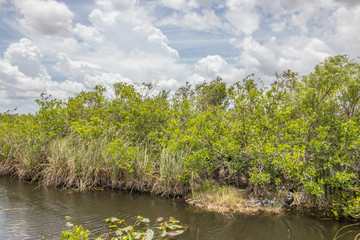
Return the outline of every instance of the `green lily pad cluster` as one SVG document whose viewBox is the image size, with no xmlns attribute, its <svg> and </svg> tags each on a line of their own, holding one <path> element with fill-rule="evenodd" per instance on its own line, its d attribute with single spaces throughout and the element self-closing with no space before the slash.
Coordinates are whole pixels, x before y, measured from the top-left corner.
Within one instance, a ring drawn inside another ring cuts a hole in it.
<svg viewBox="0 0 360 240">
<path fill-rule="evenodd" d="M 128 225 L 125 221 L 117 218 L 113 217 L 106 219 L 106 221 L 109 225 L 109 232 L 101 235 L 94 239 L 99 240 L 133 240 L 137 239 L 146 240 L 156 240 L 175 239 L 175 237 L 181 234 L 186 230 L 186 226 L 179 225 L 179 221 L 172 217 L 166 220 L 161 217 L 157 218 L 154 224 L 151 224 L 150 219 L 138 216 L 133 224 Z M 84 230 L 82 226 L 74 226 L 72 231 L 66 231 L 62 232 L 61 240 L 88 240 L 89 238 L 88 230 Z"/>
</svg>

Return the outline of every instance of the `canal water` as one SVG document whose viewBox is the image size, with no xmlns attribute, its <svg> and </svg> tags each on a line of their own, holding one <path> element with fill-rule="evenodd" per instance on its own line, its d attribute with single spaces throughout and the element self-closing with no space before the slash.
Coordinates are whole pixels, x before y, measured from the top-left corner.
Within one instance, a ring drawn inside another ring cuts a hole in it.
<svg viewBox="0 0 360 240">
<path fill-rule="evenodd" d="M 301 216 L 290 216 L 274 217 L 262 216 L 224 215 L 205 212 L 176 199 L 166 199 L 141 193 L 107 190 L 81 193 L 74 191 L 55 189 L 41 188 L 33 184 L 10 179 L 6 177 L 0 177 L 0 240 L 35 239 L 60 239 L 61 231 L 67 230 L 65 216 L 72 216 L 71 223 L 80 224 L 91 230 L 91 234 L 98 235 L 107 231 L 107 226 L 103 219 L 114 216 L 124 219 L 130 223 L 139 215 L 155 220 L 158 216 L 168 219 L 171 215 L 190 227 L 179 239 L 225 239 L 258 240 L 262 239 L 271 240 L 281 240 L 285 239 L 298 240 L 332 240 L 337 230 L 347 224 L 334 221 L 327 221 L 316 218 Z M 356 235 L 355 231 L 338 240 L 347 240 L 354 239 Z"/>
</svg>

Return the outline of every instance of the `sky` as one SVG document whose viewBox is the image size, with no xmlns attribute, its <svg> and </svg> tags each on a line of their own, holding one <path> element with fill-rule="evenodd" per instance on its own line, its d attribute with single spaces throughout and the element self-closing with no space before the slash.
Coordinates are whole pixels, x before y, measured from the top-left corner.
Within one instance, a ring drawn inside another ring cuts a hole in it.
<svg viewBox="0 0 360 240">
<path fill-rule="evenodd" d="M 102 85 L 108 88 L 108 97 L 112 97 L 112 85 L 117 82 L 136 83 L 152 83 L 157 85 L 159 89 L 174 91 L 187 82 L 193 85 L 214 79 L 219 75 L 227 84 L 232 84 L 253 73 L 267 85 L 275 80 L 275 72 L 282 72 L 289 69 L 302 75 L 312 72 L 316 64 L 320 63 L 327 57 L 346 53 L 350 58 L 357 60 L 360 55 L 360 0 L 172 0 L 0 0 L 0 112 L 16 109 L 15 113 L 34 113 L 40 109 L 35 102 L 44 91 L 57 99 L 66 99 L 83 90 L 91 90 L 96 85 Z"/>
</svg>

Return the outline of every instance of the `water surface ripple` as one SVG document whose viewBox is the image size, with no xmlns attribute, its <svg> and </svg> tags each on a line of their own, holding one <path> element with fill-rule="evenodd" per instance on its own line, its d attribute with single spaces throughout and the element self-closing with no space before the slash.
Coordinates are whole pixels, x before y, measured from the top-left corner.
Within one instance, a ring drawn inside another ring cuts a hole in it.
<svg viewBox="0 0 360 240">
<path fill-rule="evenodd" d="M 33 239 L 41 239 L 44 235 L 44 239 L 60 239 L 61 231 L 66 230 L 66 221 L 65 216 L 71 216 L 73 224 L 81 224 L 86 228 L 91 229 L 93 234 L 98 235 L 107 230 L 104 219 L 113 216 L 124 219 L 131 222 L 139 215 L 149 218 L 153 220 L 160 216 L 166 218 L 172 216 L 189 226 L 188 230 L 180 239 L 228 239 L 257 240 L 261 239 L 274 240 L 316 240 L 327 240 L 332 239 L 337 230 L 347 224 L 334 221 L 325 221 L 315 218 L 300 216 L 271 217 L 261 216 L 224 215 L 204 212 L 179 200 L 167 199 L 134 192 L 130 193 L 108 190 L 82 193 L 74 191 L 54 189 L 40 188 L 33 184 L 12 180 L 6 177 L 0 177 L 0 240 Z M 347 240 L 354 239 L 355 233 L 350 235 L 340 240 Z"/>
</svg>

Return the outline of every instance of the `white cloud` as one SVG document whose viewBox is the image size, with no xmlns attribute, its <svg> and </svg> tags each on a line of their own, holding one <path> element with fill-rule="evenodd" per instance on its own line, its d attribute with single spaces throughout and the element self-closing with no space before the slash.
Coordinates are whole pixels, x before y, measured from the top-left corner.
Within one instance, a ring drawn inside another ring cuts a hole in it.
<svg viewBox="0 0 360 240">
<path fill-rule="evenodd" d="M 129 79 L 124 77 L 117 73 L 111 73 L 94 64 L 82 61 L 72 61 L 66 54 L 62 53 L 58 56 L 59 60 L 54 68 L 63 76 L 67 77 L 67 80 L 60 82 L 55 81 L 48 75 L 45 66 L 41 64 L 42 54 L 38 48 L 28 39 L 22 39 L 17 43 L 10 45 L 4 55 L 4 59 L 0 59 L 0 89 L 2 105 L 0 111 L 5 111 L 12 108 L 17 107 L 19 112 L 36 111 L 34 100 L 38 98 L 42 92 L 46 92 L 55 98 L 60 99 L 64 99 L 82 90 L 90 90 L 96 85 L 102 85 L 108 88 L 110 98 L 112 93 L 112 85 L 116 82 L 123 82 L 132 83 Z"/>
<path fill-rule="evenodd" d="M 42 54 L 39 49 L 29 39 L 23 38 L 17 43 L 11 44 L 4 53 L 4 58 L 0 58 L 0 96 L 2 104 L 0 108 L 0 111 L 5 111 L 17 107 L 20 112 L 36 111 L 34 100 L 38 98 L 42 92 L 46 92 L 59 99 L 63 99 L 68 97 L 75 93 L 85 89 L 83 84 L 71 81 L 57 82 L 52 80 L 48 74 L 46 68 L 42 64 Z"/>
<path fill-rule="evenodd" d="M 270 24 L 270 26 L 273 32 L 278 33 L 284 30 L 285 26 L 286 26 L 286 22 L 285 21 L 281 21 L 279 22 L 274 22 Z"/>
<path fill-rule="evenodd" d="M 42 64 L 42 55 L 39 49 L 34 45 L 33 45 L 32 41 L 26 38 L 22 38 L 18 43 L 14 43 L 10 45 L 7 49 L 4 54 L 4 60 L 9 63 L 13 65 L 18 67 L 21 72 L 27 76 L 30 77 L 50 78 L 45 68 Z"/>
<path fill-rule="evenodd" d="M 213 77 L 219 76 L 220 73 L 226 68 L 227 64 L 227 63 L 223 58 L 218 55 L 214 55 L 212 56 L 208 56 L 205 58 L 200 59 L 196 65 L 195 66 L 195 70 L 208 76 Z"/>
<path fill-rule="evenodd" d="M 20 12 L 24 18 L 20 18 L 19 21 L 23 28 L 30 31 L 34 31 L 42 34 L 51 35 L 57 34 L 64 35 L 69 35 L 71 32 L 73 13 L 69 9 L 64 3 L 51 0 L 43 1 L 45 0 L 15 0 L 16 5 L 20 10 Z"/>
<path fill-rule="evenodd" d="M 88 89 L 92 89 L 96 85 L 104 85 L 110 89 L 113 84 L 117 82 L 124 82 L 131 83 L 130 79 L 124 77 L 117 73 L 109 73 L 104 69 L 97 65 L 88 62 L 82 61 L 74 61 L 69 58 L 65 53 L 60 53 L 58 57 L 59 60 L 54 68 L 57 71 L 63 76 L 72 81 L 81 83 Z"/>
<path fill-rule="evenodd" d="M 118 49 L 123 50 L 127 52 L 137 50 L 160 54 L 169 55 L 178 58 L 178 52 L 169 46 L 167 37 L 157 28 L 145 20 L 141 22 L 141 18 L 136 17 L 138 13 L 131 12 L 129 15 L 115 12 L 102 12 L 101 10 L 95 9 L 89 16 L 89 18 L 95 28 L 103 33 L 107 39 L 117 46 Z"/>
<path fill-rule="evenodd" d="M 311 17 L 313 17 L 316 10 L 315 8 L 304 7 L 302 10 L 303 11 L 297 11 L 292 14 L 292 18 L 291 22 L 294 26 L 298 27 L 301 31 L 301 32 L 306 33 L 308 30 L 308 22 Z"/>
<path fill-rule="evenodd" d="M 210 55 L 206 57 L 199 60 L 195 66 L 194 73 L 191 78 L 191 82 L 195 84 L 202 82 L 205 80 L 207 81 L 216 79 L 216 77 L 221 77 L 225 81 L 229 83 L 234 83 L 240 80 L 245 77 L 245 73 L 244 69 L 235 68 L 232 64 L 228 64 L 221 56 L 217 55 Z"/>
<path fill-rule="evenodd" d="M 220 0 L 160 0 L 161 4 L 166 7 L 180 11 L 187 11 L 193 9 L 206 8 L 210 9 L 211 7 L 222 8 L 223 6 L 221 5 L 222 1 Z"/>
<path fill-rule="evenodd" d="M 340 3 L 342 4 L 346 4 L 351 7 L 356 5 L 360 5 L 360 1 L 356 0 L 335 0 L 335 1 Z"/>
<path fill-rule="evenodd" d="M 332 0 L 276 0 L 272 1 L 262 0 L 255 0 L 256 6 L 261 8 L 264 15 L 267 22 L 275 33 L 282 31 L 286 26 L 290 30 L 294 31 L 298 34 L 311 35 L 314 29 L 312 27 L 315 25 L 328 26 L 328 14 L 337 8 L 337 4 Z M 320 31 L 317 29 L 316 34 Z"/>
<path fill-rule="evenodd" d="M 289 13 L 286 12 L 284 0 L 274 0 L 270 1 L 266 0 L 254 0 L 254 2 L 257 6 L 262 8 L 265 11 L 263 12 L 271 13 L 273 17 L 276 21 L 278 21 L 281 15 L 285 15 Z"/>
<path fill-rule="evenodd" d="M 234 0 L 228 0 L 226 4 L 227 10 L 225 16 L 227 20 L 231 23 L 235 34 L 238 35 L 244 34 L 248 36 L 250 35 L 259 28 L 260 21 L 260 17 L 255 8 L 256 6 L 255 2 L 251 0 L 240 1 Z"/>
<path fill-rule="evenodd" d="M 336 32 L 334 37 L 330 40 L 336 46 L 341 46 L 339 50 L 343 52 L 348 54 L 353 57 L 358 57 L 360 52 L 360 47 L 359 43 L 360 35 L 360 4 L 349 8 L 342 7 L 337 9 L 334 13 L 330 21 L 334 26 Z"/>
<path fill-rule="evenodd" d="M 129 9 L 128 11 L 120 13 L 116 11 L 103 11 L 99 9 L 94 10 L 89 14 L 89 19 L 92 24 L 90 27 L 101 34 L 102 43 L 97 45 L 89 43 L 88 45 L 97 46 L 90 52 L 82 53 L 84 50 L 77 54 L 71 53 L 67 54 L 74 59 L 81 59 L 87 62 L 96 64 L 109 72 L 118 73 L 125 77 L 130 79 L 135 82 L 143 82 L 148 81 L 157 82 L 162 79 L 179 78 L 185 78 L 184 73 L 187 71 L 185 65 L 177 62 L 179 58 L 179 54 L 177 50 L 169 46 L 169 41 L 160 29 L 157 28 L 148 21 L 149 17 L 143 14 L 143 9 Z"/>
<path fill-rule="evenodd" d="M 263 73 L 269 75 L 273 74 L 278 64 L 278 48 L 275 43 L 275 39 L 271 39 L 273 42 L 267 42 L 267 47 L 261 44 L 252 38 L 250 37 L 244 39 L 242 43 L 243 51 L 241 55 L 241 63 L 246 66 L 247 69 L 257 70 L 257 72 Z"/>
<path fill-rule="evenodd" d="M 218 7 L 220 5 L 217 5 L 223 2 L 220 0 L 189 0 L 188 5 L 189 6 L 195 8 L 209 8 L 215 5 Z"/>
<path fill-rule="evenodd" d="M 356 0 L 241 0 L 173 0 L 150 1 L 130 0 L 96 0 L 94 5 L 79 1 L 42 0 L 14 0 L 2 5 L 0 21 L 4 33 L 10 33 L 0 37 L 1 44 L 8 47 L 0 58 L 0 93 L 2 103 L 29 103 L 42 92 L 47 91 L 58 97 L 67 97 L 80 90 L 88 90 L 97 84 L 109 86 L 118 81 L 154 83 L 165 89 L 173 90 L 186 81 L 196 83 L 221 77 L 227 82 L 232 83 L 241 79 L 248 74 L 254 73 L 270 82 L 275 71 L 279 72 L 289 69 L 305 74 L 313 70 L 314 66 L 328 56 L 338 54 L 347 54 L 354 58 L 360 55 L 360 46 L 357 41 L 360 37 L 360 2 Z M 226 39 L 233 38 L 229 43 Z M 87 7 L 81 8 L 84 3 Z"/>
<path fill-rule="evenodd" d="M 186 0 L 161 0 L 161 3 L 165 6 L 169 8 L 172 8 L 178 10 L 185 9 L 187 5 L 187 4 Z"/>
<path fill-rule="evenodd" d="M 69 81 L 60 82 L 52 81 L 48 78 L 36 77 L 32 78 L 27 76 L 19 70 L 19 68 L 1 59 L 0 60 L 0 100 L 2 103 L 0 107 L 1 112 L 15 108 L 17 108 L 19 113 L 24 113 L 33 112 L 37 110 L 34 100 L 39 98 L 40 94 L 44 92 L 51 94 L 54 98 L 61 99 L 65 99 L 75 93 L 85 89 L 83 85 L 80 83 Z"/>
<path fill-rule="evenodd" d="M 55 70 L 59 72 L 62 76 L 64 76 L 69 79 L 72 80 L 79 82 L 83 81 L 85 77 L 85 75 L 97 75 L 101 73 L 102 71 L 101 67 L 97 65 L 82 61 L 73 61 L 69 58 L 67 54 L 61 52 L 58 56 L 58 60 L 59 60 L 54 67 Z"/>
<path fill-rule="evenodd" d="M 0 60 L 0 76 L 1 88 L 5 91 L 7 96 L 13 96 L 18 98 L 22 96 L 27 97 L 35 97 L 37 92 L 43 87 L 39 83 L 39 78 L 34 79 L 25 75 L 20 71 L 18 67 L 11 64 L 1 59 Z M 16 89 L 20 91 L 16 91 L 18 92 L 12 91 L 8 91 L 12 89 L 12 90 Z"/>
<path fill-rule="evenodd" d="M 155 27 L 149 20 L 150 18 L 144 9 L 140 7 L 135 7 L 136 1 L 129 1 L 120 13 L 119 8 L 121 1 L 98 1 L 98 5 L 103 9 L 95 9 L 88 15 L 90 24 L 77 23 L 74 28 L 70 29 L 73 34 L 68 36 L 58 35 L 39 35 L 32 32 L 27 32 L 45 56 L 46 60 L 59 61 L 55 68 L 58 73 L 70 80 L 78 81 L 88 74 L 88 79 L 107 79 L 103 73 L 109 74 L 113 73 L 116 79 L 121 79 L 126 78 L 138 82 L 152 81 L 157 82 L 163 79 L 180 78 L 182 81 L 187 71 L 186 66 L 177 62 L 179 58 L 179 54 L 177 50 L 169 46 L 169 42 L 167 38 L 160 29 Z M 84 65 L 80 68 L 73 67 L 75 63 L 87 63 L 88 70 Z M 77 59 L 71 63 L 71 68 L 67 66 L 68 72 L 62 69 L 66 69 L 65 65 L 70 63 L 69 59 Z M 59 52 L 66 53 L 60 59 L 56 59 Z M 101 70 L 97 70 L 92 67 L 96 65 Z M 98 75 L 94 74 L 94 70 L 98 71 Z"/>
<path fill-rule="evenodd" d="M 83 41 L 89 44 L 89 46 L 94 46 L 92 45 L 101 44 L 103 41 L 103 37 L 99 31 L 95 28 L 91 26 L 88 26 L 78 23 L 74 29 L 74 33 L 78 35 Z"/>
<path fill-rule="evenodd" d="M 274 37 L 262 44 L 252 38 L 245 38 L 237 47 L 242 48 L 242 53 L 240 58 L 241 64 L 243 64 L 248 71 L 252 71 L 261 75 L 273 76 L 276 71 L 281 72 L 289 69 L 304 74 L 308 73 L 313 70 L 314 66 L 322 61 L 333 53 L 326 43 L 316 38 L 298 37 L 289 37 L 282 43 L 280 45 Z"/>
<path fill-rule="evenodd" d="M 169 90 L 177 90 L 180 86 L 180 85 L 176 79 L 164 79 L 160 80 L 157 84 L 160 88 L 163 88 Z"/>
<path fill-rule="evenodd" d="M 136 0 L 100 0 L 96 1 L 96 3 L 101 6 L 105 9 L 109 11 L 113 10 L 124 11 L 135 6 L 136 6 L 137 2 Z"/>
<path fill-rule="evenodd" d="M 224 28 L 227 28 L 226 24 L 222 23 L 222 20 L 215 14 L 214 10 L 204 9 L 200 13 L 192 11 L 187 11 L 180 13 L 174 12 L 170 17 L 166 17 L 157 23 L 161 26 L 165 26 L 169 25 L 176 26 L 181 28 L 185 28 L 206 31 L 211 31 L 224 30 Z"/>
</svg>

